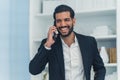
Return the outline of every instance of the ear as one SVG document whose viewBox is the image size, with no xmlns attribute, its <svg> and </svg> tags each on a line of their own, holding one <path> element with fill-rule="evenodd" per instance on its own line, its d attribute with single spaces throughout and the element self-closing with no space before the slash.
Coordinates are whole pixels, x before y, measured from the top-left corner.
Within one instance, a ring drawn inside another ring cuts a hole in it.
<svg viewBox="0 0 120 80">
<path fill-rule="evenodd" d="M 74 19 L 73 17 L 73 25 L 75 25 L 76 21 L 75 17 Z"/>
</svg>

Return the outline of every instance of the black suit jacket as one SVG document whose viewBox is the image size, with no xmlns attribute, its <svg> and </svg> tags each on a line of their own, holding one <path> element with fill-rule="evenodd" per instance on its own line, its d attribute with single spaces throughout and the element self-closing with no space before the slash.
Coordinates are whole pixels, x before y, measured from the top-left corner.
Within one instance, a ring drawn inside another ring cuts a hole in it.
<svg viewBox="0 0 120 80">
<path fill-rule="evenodd" d="M 64 65 L 63 50 L 61 40 L 59 36 L 58 36 L 55 43 L 52 45 L 52 49 L 51 50 L 47 50 L 44 46 L 44 44 L 46 41 L 46 39 L 43 40 L 39 48 L 37 53 L 34 58 L 30 61 L 29 68 L 30 73 L 34 75 L 41 73 L 44 69 L 47 63 L 49 64 L 49 80 L 65 80 L 65 70 Z M 87 36 L 82 35 L 75 33 L 81 50 L 81 52 L 83 63 L 84 70 L 85 72 L 84 71 L 86 78 L 86 80 L 90 80 L 90 74 L 92 65 L 95 72 L 94 80 L 104 80 L 106 71 L 102 60 L 99 54 L 97 47 L 96 41 L 93 37 Z"/>
</svg>

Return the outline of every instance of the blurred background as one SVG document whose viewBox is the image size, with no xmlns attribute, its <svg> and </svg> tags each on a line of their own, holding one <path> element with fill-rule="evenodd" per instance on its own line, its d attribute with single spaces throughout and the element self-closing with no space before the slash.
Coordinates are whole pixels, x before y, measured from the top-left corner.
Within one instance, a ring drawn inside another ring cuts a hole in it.
<svg viewBox="0 0 120 80">
<path fill-rule="evenodd" d="M 29 72 L 28 68 L 29 60 L 29 0 L 0 0 L 0 80 L 30 80 Z"/>
</svg>

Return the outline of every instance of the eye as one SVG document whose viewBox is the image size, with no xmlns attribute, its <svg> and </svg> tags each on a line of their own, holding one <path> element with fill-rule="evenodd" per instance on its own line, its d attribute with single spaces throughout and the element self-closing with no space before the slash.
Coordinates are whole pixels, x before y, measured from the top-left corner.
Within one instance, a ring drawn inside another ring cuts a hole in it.
<svg viewBox="0 0 120 80">
<path fill-rule="evenodd" d="M 69 18 L 67 18 L 63 21 L 70 21 L 72 19 Z"/>
<path fill-rule="evenodd" d="M 60 20 L 56 20 L 56 23 L 60 23 L 62 21 Z"/>
</svg>

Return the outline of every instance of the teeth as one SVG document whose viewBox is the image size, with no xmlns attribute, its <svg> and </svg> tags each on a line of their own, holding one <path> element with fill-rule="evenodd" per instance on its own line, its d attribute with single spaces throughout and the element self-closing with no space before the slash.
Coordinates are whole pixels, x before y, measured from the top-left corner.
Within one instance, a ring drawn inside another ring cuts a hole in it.
<svg viewBox="0 0 120 80">
<path fill-rule="evenodd" d="M 66 27 L 62 28 L 60 29 L 62 30 L 66 30 L 68 28 Z"/>
</svg>

